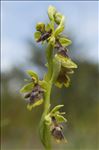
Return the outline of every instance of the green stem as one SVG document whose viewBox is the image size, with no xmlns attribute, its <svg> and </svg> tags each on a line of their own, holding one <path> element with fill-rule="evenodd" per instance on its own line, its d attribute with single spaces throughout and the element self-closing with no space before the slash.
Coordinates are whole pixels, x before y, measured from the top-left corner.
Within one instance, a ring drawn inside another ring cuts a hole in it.
<svg viewBox="0 0 99 150">
<path fill-rule="evenodd" d="M 50 133 L 50 129 L 48 125 L 46 124 L 45 117 L 49 112 L 50 106 L 50 97 L 52 85 L 51 76 L 52 78 L 53 66 L 53 46 L 50 44 L 49 43 L 47 50 L 46 49 L 46 54 L 48 65 L 48 71 L 46 75 L 46 79 L 45 79 L 47 83 L 47 87 L 46 91 L 44 95 L 44 111 L 41 118 L 39 131 L 41 140 L 46 150 L 51 150 L 51 140 L 50 135 L 51 137 Z"/>
<path fill-rule="evenodd" d="M 44 111 L 41 118 L 39 132 L 40 130 L 40 137 L 43 144 L 46 150 L 51 150 L 51 144 L 50 131 L 49 127 L 46 123 L 45 121 L 45 117 L 48 113 L 50 106 L 50 96 L 51 92 L 52 84 L 51 82 L 48 82 L 47 92 L 45 93 L 44 98 Z"/>
<path fill-rule="evenodd" d="M 53 70 L 53 45 L 50 43 L 47 48 L 46 51 L 46 56 L 48 64 L 48 69 L 46 81 L 48 81 L 49 82 L 51 78 Z"/>
</svg>

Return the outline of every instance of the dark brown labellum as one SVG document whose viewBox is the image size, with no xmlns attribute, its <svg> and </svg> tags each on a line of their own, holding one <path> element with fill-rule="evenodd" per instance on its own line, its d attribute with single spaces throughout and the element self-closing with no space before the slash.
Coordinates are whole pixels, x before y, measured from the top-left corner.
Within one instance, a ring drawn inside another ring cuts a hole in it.
<svg viewBox="0 0 99 150">
<path fill-rule="evenodd" d="M 60 42 L 59 41 L 58 39 L 56 42 L 55 48 L 57 49 L 58 53 L 59 54 L 65 57 L 68 57 L 67 52 L 67 48 L 62 46 Z"/>
<path fill-rule="evenodd" d="M 51 132 L 53 136 L 56 140 L 60 140 L 60 141 L 64 139 L 64 136 L 62 130 L 60 126 L 56 126 L 56 128 L 55 126 Z"/>
<path fill-rule="evenodd" d="M 64 139 L 64 136 L 62 132 L 62 126 L 58 124 L 56 118 L 53 116 L 51 117 L 53 125 L 53 130 L 52 128 L 51 132 L 53 136 L 56 140 L 60 140 L 60 141 Z"/>
<path fill-rule="evenodd" d="M 44 33 L 43 33 L 39 39 L 36 41 L 39 42 L 46 40 L 50 37 L 52 30 L 49 31 Z"/>
<path fill-rule="evenodd" d="M 69 57 L 68 56 L 65 50 L 63 50 L 59 49 L 58 51 L 58 55 L 59 54 L 65 57 Z"/>
<path fill-rule="evenodd" d="M 44 90 L 39 86 L 41 85 L 35 84 L 35 86 L 31 92 L 31 93 L 26 94 L 25 97 L 26 98 L 30 98 L 28 99 L 30 104 L 36 103 L 34 102 L 43 98 L 43 96 Z"/>
</svg>

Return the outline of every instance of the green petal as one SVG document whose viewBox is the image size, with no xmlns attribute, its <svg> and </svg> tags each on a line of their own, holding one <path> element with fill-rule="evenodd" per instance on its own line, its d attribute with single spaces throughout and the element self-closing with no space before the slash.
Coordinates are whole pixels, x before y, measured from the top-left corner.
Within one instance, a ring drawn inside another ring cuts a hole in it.
<svg viewBox="0 0 99 150">
<path fill-rule="evenodd" d="M 24 86 L 22 87 L 24 88 L 21 88 L 20 92 L 23 93 L 29 92 L 33 89 L 34 85 L 32 81 L 31 83 L 29 83 Z"/>
<path fill-rule="evenodd" d="M 32 110 L 32 108 L 33 108 L 42 104 L 43 103 L 43 99 L 41 99 L 39 100 L 33 104 L 29 104 L 27 105 L 27 109 Z"/>
<path fill-rule="evenodd" d="M 40 81 L 42 80 L 39 80 L 39 84 L 41 87 L 42 88 L 43 88 L 46 93 L 47 85 L 48 83 L 44 80 Z"/>
<path fill-rule="evenodd" d="M 28 70 L 26 71 L 28 75 L 37 81 L 39 80 L 38 77 L 38 76 L 35 72 L 31 70 Z"/>
<path fill-rule="evenodd" d="M 74 70 L 70 69 L 68 70 L 67 71 L 68 74 L 73 74 L 74 72 Z"/>
<path fill-rule="evenodd" d="M 65 118 L 61 115 L 57 114 L 56 116 L 55 114 L 55 117 L 58 123 L 67 122 L 67 119 Z"/>
<path fill-rule="evenodd" d="M 56 106 L 51 110 L 50 114 L 52 114 L 56 112 L 62 107 L 65 105 L 58 105 Z"/>
<path fill-rule="evenodd" d="M 70 58 L 62 56 L 63 55 L 57 54 L 55 56 L 58 61 L 62 63 L 60 64 L 64 67 L 69 68 L 77 68 L 77 66 Z"/>
<path fill-rule="evenodd" d="M 72 42 L 72 41 L 66 38 L 62 37 L 63 38 L 59 38 L 59 42 L 60 42 L 62 46 L 69 46 Z"/>
<path fill-rule="evenodd" d="M 57 81 L 56 80 L 55 85 L 56 87 L 61 88 L 62 88 L 63 84 L 64 83 L 61 83 Z"/>
<path fill-rule="evenodd" d="M 41 37 L 41 33 L 38 31 L 34 33 L 34 37 L 36 41 Z"/>
</svg>

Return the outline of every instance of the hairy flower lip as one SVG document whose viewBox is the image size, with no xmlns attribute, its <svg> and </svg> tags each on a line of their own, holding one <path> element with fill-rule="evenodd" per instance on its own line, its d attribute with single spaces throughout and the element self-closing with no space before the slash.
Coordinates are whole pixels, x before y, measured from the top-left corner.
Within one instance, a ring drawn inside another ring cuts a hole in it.
<svg viewBox="0 0 99 150">
<path fill-rule="evenodd" d="M 68 49 L 67 51 L 67 48 L 62 46 L 58 39 L 56 39 L 56 43 L 55 48 L 57 49 L 57 53 L 65 57 L 69 57 L 67 53 Z"/>
<path fill-rule="evenodd" d="M 65 52 L 67 51 L 62 50 L 58 50 L 58 52 L 57 53 L 65 57 L 69 57 L 67 53 Z"/>
<path fill-rule="evenodd" d="M 36 41 L 39 42 L 46 40 L 51 36 L 52 31 L 51 28 L 48 32 L 42 33 L 41 32 L 41 37 Z"/>
<path fill-rule="evenodd" d="M 28 97 L 28 103 L 31 104 L 32 104 L 41 99 L 43 99 L 43 95 L 44 91 L 40 86 L 39 84 L 35 84 L 35 85 L 33 89 L 30 93 L 26 94 L 25 96 L 26 100 Z"/>
<path fill-rule="evenodd" d="M 62 141 L 60 140 L 64 140 L 64 135 L 61 128 L 58 126 L 56 127 L 54 127 L 51 132 L 53 137 L 57 140 Z"/>
<path fill-rule="evenodd" d="M 58 124 L 55 117 L 53 115 L 51 118 L 52 122 L 52 126 L 51 133 L 53 137 L 57 140 L 61 141 L 65 139 L 64 135 L 62 131 L 63 128 L 62 125 Z"/>
</svg>

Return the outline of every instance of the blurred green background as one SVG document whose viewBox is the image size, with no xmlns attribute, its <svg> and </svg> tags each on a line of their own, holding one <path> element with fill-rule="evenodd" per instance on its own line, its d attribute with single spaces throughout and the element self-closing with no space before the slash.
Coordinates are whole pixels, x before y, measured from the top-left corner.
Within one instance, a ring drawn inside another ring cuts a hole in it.
<svg viewBox="0 0 99 150">
<path fill-rule="evenodd" d="M 59 149 L 60 150 L 99 150 L 99 90 L 98 92 L 99 86 L 99 74 L 98 70 L 97 59 L 94 61 L 90 61 L 82 57 L 82 51 L 88 48 L 84 40 L 80 41 L 76 38 L 78 33 L 73 32 L 69 29 L 68 34 L 73 43 L 69 48 L 70 49 L 69 54 L 72 58 L 78 65 L 78 69 L 76 69 L 74 75 L 71 76 L 71 84 L 69 88 L 58 89 L 54 85 L 52 91 L 51 100 L 52 108 L 57 104 L 65 104 L 63 109 L 66 113 L 65 117 L 67 118 L 68 122 L 64 126 L 64 133 L 68 141 L 67 145 L 63 143 L 61 144 L 56 144 L 53 140 L 53 150 Z M 25 70 L 30 69 L 36 70 L 40 78 L 42 78 L 45 71 L 46 71 L 46 67 L 43 65 L 46 63 L 44 46 L 41 46 L 34 42 L 32 38 L 25 38 L 25 43 L 27 46 L 27 58 L 23 56 L 20 52 L 14 51 L 16 56 L 20 58 L 25 59 L 25 63 L 20 61 L 18 66 L 13 64 L 10 69 L 2 70 L 1 75 L 1 139 L 2 145 L 1 150 L 43 150 L 43 148 L 39 138 L 38 131 L 38 127 L 41 116 L 43 109 L 43 105 L 35 108 L 31 111 L 26 110 L 26 103 L 23 98 L 19 91 L 21 87 L 25 84 L 24 79 L 28 76 L 25 74 Z M 2 8 L 4 4 L 7 8 L 8 3 L 2 3 Z M 60 3 L 55 6 L 60 8 Z M 85 51 L 85 57 L 89 54 Z M 16 58 L 16 64 L 17 64 L 19 60 Z M 38 15 L 38 22 L 41 18 Z M 11 55 L 11 53 L 9 50 L 9 55 Z M 79 58 L 77 57 L 79 52 Z M 46 12 L 44 9 L 44 13 Z M 47 6 L 46 9 L 47 11 Z"/>
</svg>

